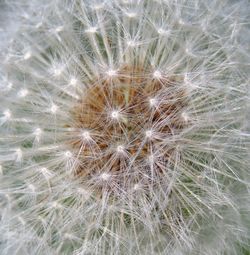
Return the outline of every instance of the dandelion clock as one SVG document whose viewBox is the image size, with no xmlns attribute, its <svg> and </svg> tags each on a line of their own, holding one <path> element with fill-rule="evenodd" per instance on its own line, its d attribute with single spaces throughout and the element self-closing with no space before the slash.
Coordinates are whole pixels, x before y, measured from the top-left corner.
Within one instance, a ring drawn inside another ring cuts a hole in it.
<svg viewBox="0 0 250 255">
<path fill-rule="evenodd" d="M 250 226 L 249 117 L 249 41 L 249 1 L 215 0 L 210 1 L 188 0 L 122 0 L 92 1 L 86 0 L 18 1 L 1 1 L 0 20 L 0 201 L 0 255 L 110 255 L 135 254 L 142 255 L 250 255 Z"/>
</svg>

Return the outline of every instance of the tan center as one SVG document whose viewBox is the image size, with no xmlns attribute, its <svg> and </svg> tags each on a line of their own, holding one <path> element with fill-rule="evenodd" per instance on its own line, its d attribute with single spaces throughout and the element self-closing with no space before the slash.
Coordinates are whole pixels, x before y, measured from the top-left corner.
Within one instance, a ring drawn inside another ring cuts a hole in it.
<svg viewBox="0 0 250 255">
<path fill-rule="evenodd" d="M 84 177 L 106 173 L 110 173 L 118 175 L 135 171 L 139 167 L 146 167 L 147 163 L 155 156 L 163 162 L 168 161 L 175 148 L 173 141 L 173 137 L 180 132 L 187 123 L 185 121 L 182 116 L 183 110 L 187 103 L 186 97 L 186 93 L 181 85 L 183 78 L 175 76 L 154 78 L 152 71 L 139 68 L 123 67 L 116 74 L 111 77 L 99 78 L 92 82 L 82 95 L 81 99 L 73 109 L 72 112 L 75 122 L 73 127 L 80 131 L 79 136 L 75 137 L 71 140 L 71 145 L 77 153 L 80 164 L 75 175 Z M 160 168 L 155 167 L 156 174 L 160 174 L 163 170 Z M 171 141 L 169 146 L 167 140 Z"/>
</svg>

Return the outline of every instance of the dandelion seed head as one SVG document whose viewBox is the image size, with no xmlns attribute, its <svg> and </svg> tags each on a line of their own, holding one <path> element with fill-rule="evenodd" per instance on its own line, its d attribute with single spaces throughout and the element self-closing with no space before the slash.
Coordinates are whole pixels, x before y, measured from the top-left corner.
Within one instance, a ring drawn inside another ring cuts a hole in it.
<svg viewBox="0 0 250 255">
<path fill-rule="evenodd" d="M 249 11 L 245 0 L 235 1 L 136 0 L 52 1 L 14 1 L 1 3 L 0 68 L 0 98 L 1 104 L 0 127 L 0 249 L 3 255 L 34 254 L 46 255 L 61 254 L 164 254 L 201 255 L 222 254 L 238 255 L 245 252 L 246 243 L 250 240 L 248 215 L 250 211 L 249 186 L 249 81 L 249 61 L 247 51 L 249 29 L 247 19 Z"/>
</svg>

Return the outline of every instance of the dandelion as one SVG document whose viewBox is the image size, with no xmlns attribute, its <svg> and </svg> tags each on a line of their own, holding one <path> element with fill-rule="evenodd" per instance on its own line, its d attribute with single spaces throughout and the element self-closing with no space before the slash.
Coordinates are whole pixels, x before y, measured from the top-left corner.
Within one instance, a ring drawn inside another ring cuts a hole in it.
<svg viewBox="0 0 250 255">
<path fill-rule="evenodd" d="M 250 212 L 249 137 L 249 82 L 247 45 L 249 40 L 248 16 L 249 6 L 247 1 L 149 0 L 67 1 L 46 1 L 42 3 L 35 1 L 12 1 L 3 4 L 2 41 L 1 45 L 0 84 L 0 244 L 1 254 L 75 254 L 151 254 L 196 255 L 249 254 L 250 229 L 249 216 Z"/>
</svg>

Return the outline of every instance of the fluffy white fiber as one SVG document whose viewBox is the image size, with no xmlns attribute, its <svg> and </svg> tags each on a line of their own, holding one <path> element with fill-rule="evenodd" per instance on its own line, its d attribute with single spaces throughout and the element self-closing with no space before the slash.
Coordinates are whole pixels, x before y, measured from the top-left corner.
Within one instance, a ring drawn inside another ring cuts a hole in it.
<svg viewBox="0 0 250 255">
<path fill-rule="evenodd" d="M 250 6 L 247 0 L 232 1 L 210 0 L 129 0 L 91 1 L 87 0 L 15 1 L 0 2 L 0 155 L 0 255 L 42 255 L 71 254 L 76 255 L 127 254 L 154 255 L 250 255 L 250 226 L 249 117 L 249 44 L 250 40 L 249 25 Z"/>
</svg>

